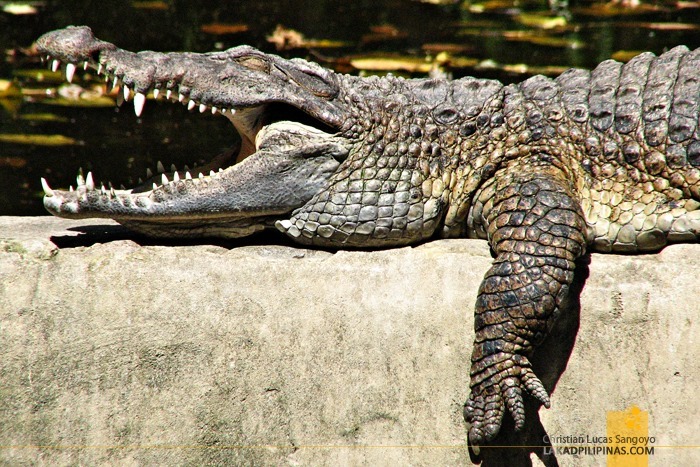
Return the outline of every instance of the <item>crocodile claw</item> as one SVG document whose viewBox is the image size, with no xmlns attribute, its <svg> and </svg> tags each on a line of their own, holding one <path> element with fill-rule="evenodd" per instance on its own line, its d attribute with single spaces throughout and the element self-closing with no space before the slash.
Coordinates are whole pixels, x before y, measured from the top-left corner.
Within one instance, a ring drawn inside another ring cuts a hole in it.
<svg viewBox="0 0 700 467">
<path fill-rule="evenodd" d="M 506 408 L 513 419 L 516 431 L 520 431 L 525 425 L 525 409 L 523 399 L 523 392 L 527 392 L 546 407 L 550 408 L 550 401 L 547 391 L 532 370 L 530 362 L 524 356 L 512 354 L 498 354 L 493 356 L 496 363 L 488 364 L 484 369 L 484 360 L 478 363 L 477 372 L 473 366 L 472 373 L 472 386 L 470 396 L 464 406 L 464 418 L 469 426 L 469 441 L 471 445 L 477 446 L 494 439 L 499 432 Z"/>
</svg>

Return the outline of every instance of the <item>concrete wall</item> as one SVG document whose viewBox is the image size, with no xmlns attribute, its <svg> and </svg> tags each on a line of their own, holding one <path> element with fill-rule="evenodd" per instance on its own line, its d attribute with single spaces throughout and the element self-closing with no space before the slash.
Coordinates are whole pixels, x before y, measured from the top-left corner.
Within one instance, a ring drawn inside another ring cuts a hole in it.
<svg viewBox="0 0 700 467">
<path fill-rule="evenodd" d="M 0 225 L 0 464 L 147 464 L 404 465 L 470 465 L 461 406 L 467 396 L 473 308 L 477 287 L 491 260 L 485 241 L 445 240 L 410 248 L 370 252 L 325 252 L 280 245 L 246 245 L 230 248 L 214 245 L 176 246 L 138 243 L 113 222 L 4 217 Z M 689 465 L 700 461 L 700 450 L 673 446 L 700 445 L 698 386 L 700 378 L 700 245 L 676 245 L 654 256 L 591 255 L 590 274 L 582 293 L 580 326 L 573 353 L 552 397 L 552 408 L 540 410 L 541 422 L 549 436 L 606 436 L 606 412 L 636 405 L 649 412 L 649 434 L 657 439 L 650 465 Z M 560 465 L 604 465 L 605 456 L 558 454 Z"/>
</svg>

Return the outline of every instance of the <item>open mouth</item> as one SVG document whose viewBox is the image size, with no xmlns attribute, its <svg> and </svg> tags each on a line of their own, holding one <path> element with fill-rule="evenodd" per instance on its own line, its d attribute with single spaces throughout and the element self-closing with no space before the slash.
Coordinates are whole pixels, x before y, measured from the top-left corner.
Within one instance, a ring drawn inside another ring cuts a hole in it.
<svg viewBox="0 0 700 467">
<path fill-rule="evenodd" d="M 78 69 L 91 70 L 116 91 L 119 99 L 132 102 L 137 117 L 147 111 L 148 98 L 166 100 L 186 106 L 191 112 L 210 113 L 227 117 L 240 137 L 240 142 L 195 171 L 166 167 L 159 163 L 155 171 L 148 171 L 146 180 L 129 190 L 96 185 L 92 173 L 78 175 L 76 187 L 65 191 L 51 188 L 46 180 L 42 179 L 45 206 L 53 214 L 64 217 L 109 217 L 125 224 L 152 224 L 150 229 L 157 229 L 156 224 L 168 223 L 173 230 L 229 229 L 227 236 L 238 237 L 269 226 L 275 220 L 301 206 L 322 188 L 348 154 L 350 148 L 347 139 L 337 136 L 342 120 L 338 115 L 338 109 L 328 104 L 333 88 L 306 63 L 298 64 L 245 47 L 209 54 L 168 54 L 152 52 L 131 53 L 94 38 L 89 28 L 81 27 L 55 31 L 40 38 L 36 46 L 55 72 L 64 66 L 67 80 L 72 81 Z"/>
</svg>

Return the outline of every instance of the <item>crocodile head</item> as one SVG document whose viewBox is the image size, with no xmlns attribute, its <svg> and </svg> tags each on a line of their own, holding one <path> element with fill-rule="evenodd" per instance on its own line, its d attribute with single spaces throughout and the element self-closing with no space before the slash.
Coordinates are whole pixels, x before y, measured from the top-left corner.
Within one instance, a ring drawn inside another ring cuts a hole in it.
<svg viewBox="0 0 700 467">
<path fill-rule="evenodd" d="M 339 76 L 315 64 L 300 60 L 287 60 L 244 46 L 207 54 L 184 53 L 130 52 L 95 38 L 89 27 L 70 27 L 43 35 L 37 42 L 37 49 L 57 69 L 65 63 L 66 77 L 70 82 L 78 66 L 93 70 L 115 87 L 121 87 L 126 100 L 132 98 L 136 115 L 142 115 L 148 94 L 183 104 L 192 110 L 217 114 L 229 119 L 240 136 L 240 144 L 214 159 L 202 172 L 177 171 L 165 172 L 160 163 L 158 175 L 131 189 L 119 190 L 96 187 L 92 174 L 78 175 L 76 190 L 53 190 L 43 178 L 44 205 L 54 215 L 71 218 L 102 217 L 111 218 L 135 230 L 154 236 L 213 236 L 230 238 L 244 236 L 273 225 L 274 221 L 302 205 L 323 187 L 351 150 L 350 139 L 338 135 L 350 121 L 339 95 Z"/>
</svg>

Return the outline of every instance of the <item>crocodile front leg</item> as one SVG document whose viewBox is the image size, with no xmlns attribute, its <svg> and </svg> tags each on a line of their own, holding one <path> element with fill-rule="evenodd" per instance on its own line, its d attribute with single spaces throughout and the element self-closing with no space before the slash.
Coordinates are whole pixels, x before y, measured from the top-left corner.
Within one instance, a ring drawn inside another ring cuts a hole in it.
<svg viewBox="0 0 700 467">
<path fill-rule="evenodd" d="M 469 438 L 471 445 L 479 445 L 494 438 L 499 430 L 506 409 L 514 419 L 516 431 L 525 424 L 524 391 L 548 407 L 550 403 L 547 391 L 532 370 L 528 357 L 535 346 L 541 343 L 559 313 L 574 277 L 575 260 L 584 253 L 587 240 L 587 228 L 572 182 L 555 167 L 507 169 L 477 195 L 470 221 L 477 229 L 485 229 L 496 258 L 480 287 L 475 310 L 475 340 L 471 362 L 471 394 L 464 408 L 465 419 L 470 425 Z"/>
</svg>

